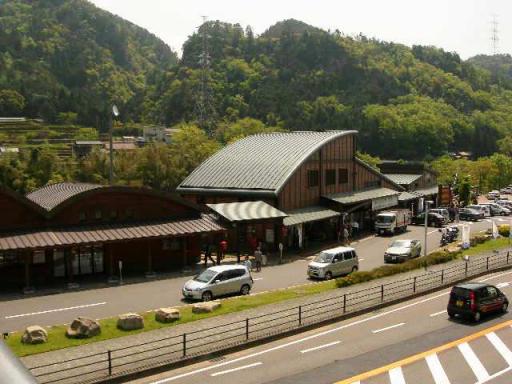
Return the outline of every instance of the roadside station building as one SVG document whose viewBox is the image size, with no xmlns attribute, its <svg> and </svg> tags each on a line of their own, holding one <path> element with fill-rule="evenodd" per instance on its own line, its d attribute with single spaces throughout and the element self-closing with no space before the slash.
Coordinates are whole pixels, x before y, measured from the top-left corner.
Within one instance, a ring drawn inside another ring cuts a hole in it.
<svg viewBox="0 0 512 384">
<path fill-rule="evenodd" d="M 260 242 L 275 250 L 280 242 L 289 247 L 303 248 L 311 241 L 335 240 L 343 222 L 356 220 L 362 230 L 366 226 L 373 226 L 372 218 L 377 210 L 398 206 L 398 197 L 404 189 L 393 181 L 355 157 L 356 147 L 356 131 L 330 131 L 324 132 L 298 131 L 296 132 L 260 134 L 247 137 L 227 146 L 206 160 L 179 185 L 177 192 L 187 200 L 205 205 L 214 213 L 225 220 L 229 233 L 231 250 L 249 250 Z"/>
<path fill-rule="evenodd" d="M 198 261 L 200 256 L 200 246 L 205 237 L 217 237 L 222 235 L 224 228 L 216 222 L 213 216 L 202 213 L 197 206 L 178 197 L 143 188 L 123 187 L 73 183 L 61 183 L 44 187 L 25 196 L 20 195 L 4 188 L 0 189 L 0 285 L 12 287 L 29 287 L 61 282 L 73 285 L 90 276 L 97 275 L 105 278 L 119 276 L 120 266 L 125 273 L 150 274 L 159 271 L 178 269 Z"/>
</svg>

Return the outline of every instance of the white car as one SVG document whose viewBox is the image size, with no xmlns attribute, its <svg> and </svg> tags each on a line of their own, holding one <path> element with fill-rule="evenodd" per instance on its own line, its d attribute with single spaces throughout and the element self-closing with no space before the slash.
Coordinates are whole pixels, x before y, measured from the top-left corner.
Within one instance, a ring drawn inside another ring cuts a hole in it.
<svg viewBox="0 0 512 384">
<path fill-rule="evenodd" d="M 339 247 L 331 249 L 320 252 L 308 266 L 307 274 L 311 278 L 325 279 L 328 280 L 334 277 L 354 272 L 358 270 L 358 257 L 354 248 L 348 247 Z"/>
<path fill-rule="evenodd" d="M 490 200 L 500 199 L 500 192 L 496 190 L 492 190 L 494 191 L 490 191 L 487 195 L 487 198 Z"/>
<path fill-rule="evenodd" d="M 237 294 L 245 295 L 249 294 L 253 284 L 253 279 L 248 269 L 243 265 L 226 265 L 210 267 L 197 276 L 186 282 L 182 289 L 182 293 L 185 298 L 198 300 L 209 301 L 215 297 L 233 294 Z"/>
<path fill-rule="evenodd" d="M 415 258 L 420 256 L 422 247 L 420 240 L 410 240 L 400 239 L 392 242 L 389 247 L 385 252 L 384 257 L 384 263 L 399 262 L 403 262 L 409 259 Z"/>
</svg>

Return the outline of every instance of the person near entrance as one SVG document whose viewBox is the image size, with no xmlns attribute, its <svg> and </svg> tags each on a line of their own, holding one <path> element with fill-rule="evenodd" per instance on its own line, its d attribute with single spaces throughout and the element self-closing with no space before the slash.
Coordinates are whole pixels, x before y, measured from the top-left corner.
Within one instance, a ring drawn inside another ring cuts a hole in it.
<svg viewBox="0 0 512 384">
<path fill-rule="evenodd" d="M 213 265 L 217 264 L 215 262 L 215 261 L 212 256 L 212 253 L 210 244 L 208 243 L 205 248 L 204 255 L 204 263 L 205 267 L 207 267 L 208 261 L 209 258 Z"/>
<path fill-rule="evenodd" d="M 358 222 L 354 220 L 351 224 L 352 228 L 352 234 L 353 236 L 357 236 L 359 232 L 359 224 Z"/>
<path fill-rule="evenodd" d="M 254 253 L 256 272 L 260 272 L 261 271 L 262 259 L 263 258 L 262 255 L 263 255 L 260 248 L 258 246 L 254 252 Z"/>
<path fill-rule="evenodd" d="M 348 226 L 345 226 L 343 230 L 343 243 L 346 245 L 350 244 L 349 243 L 349 233 Z"/>
<path fill-rule="evenodd" d="M 226 239 L 225 238 L 221 240 L 219 244 L 219 248 L 218 263 L 216 264 L 220 264 L 220 260 L 224 259 L 225 255 L 227 251 L 228 243 Z"/>
</svg>

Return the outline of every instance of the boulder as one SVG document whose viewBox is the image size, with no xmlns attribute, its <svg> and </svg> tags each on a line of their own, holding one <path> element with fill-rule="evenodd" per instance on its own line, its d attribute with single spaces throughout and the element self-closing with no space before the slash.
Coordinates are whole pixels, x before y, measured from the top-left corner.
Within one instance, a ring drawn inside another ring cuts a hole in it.
<svg viewBox="0 0 512 384">
<path fill-rule="evenodd" d="M 192 308 L 192 312 L 197 314 L 204 313 L 208 313 L 212 312 L 220 307 L 221 305 L 220 301 L 216 300 L 216 301 L 203 302 L 194 304 Z"/>
<path fill-rule="evenodd" d="M 99 335 L 101 332 L 100 324 L 96 321 L 91 319 L 82 317 L 79 317 L 73 321 L 71 325 L 67 328 L 66 334 L 68 337 L 77 338 L 88 338 Z"/>
<path fill-rule="evenodd" d="M 123 330 L 133 330 L 140 329 L 144 328 L 144 321 L 142 316 L 136 313 L 129 313 L 120 315 L 119 316 L 117 323 L 117 327 Z"/>
<path fill-rule="evenodd" d="M 27 327 L 21 339 L 22 343 L 29 344 L 37 344 L 46 343 L 48 339 L 48 334 L 46 330 L 40 326 L 35 325 L 37 326 L 31 326 Z"/>
<path fill-rule="evenodd" d="M 180 319 L 180 313 L 179 309 L 175 308 L 159 308 L 155 313 L 155 320 L 159 322 L 165 323 L 169 323 L 177 320 Z"/>
</svg>

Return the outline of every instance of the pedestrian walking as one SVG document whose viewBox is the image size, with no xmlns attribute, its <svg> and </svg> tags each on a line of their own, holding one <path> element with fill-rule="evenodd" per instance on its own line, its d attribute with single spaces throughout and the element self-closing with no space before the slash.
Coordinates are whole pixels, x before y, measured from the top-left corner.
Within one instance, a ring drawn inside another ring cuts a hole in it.
<svg viewBox="0 0 512 384">
<path fill-rule="evenodd" d="M 345 226 L 343 230 L 343 236 L 344 244 L 347 245 L 349 244 L 349 232 L 347 226 Z"/>
<path fill-rule="evenodd" d="M 245 257 L 245 259 L 243 263 L 241 264 L 245 265 L 245 267 L 249 270 L 247 271 L 252 271 L 252 264 L 249 258 L 249 257 L 248 253 Z"/>
<path fill-rule="evenodd" d="M 262 255 L 263 255 L 260 248 L 258 246 L 254 252 L 254 253 L 256 272 L 260 272 L 261 271 L 262 259 Z"/>
<path fill-rule="evenodd" d="M 212 253 L 210 244 L 207 244 L 205 248 L 205 257 L 204 262 L 206 268 L 207 266 L 208 260 L 209 258 L 213 265 L 217 264 L 216 263 L 212 256 Z"/>
</svg>

